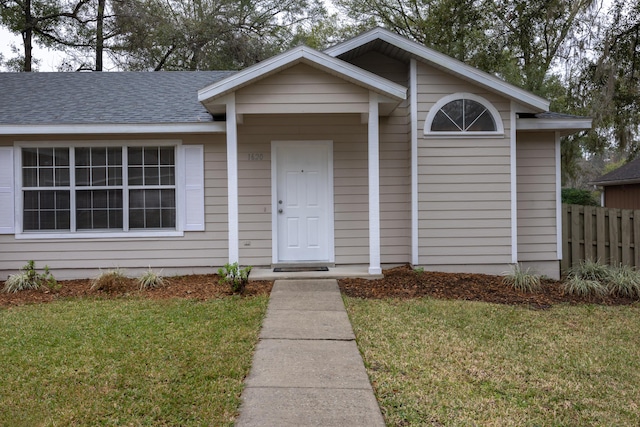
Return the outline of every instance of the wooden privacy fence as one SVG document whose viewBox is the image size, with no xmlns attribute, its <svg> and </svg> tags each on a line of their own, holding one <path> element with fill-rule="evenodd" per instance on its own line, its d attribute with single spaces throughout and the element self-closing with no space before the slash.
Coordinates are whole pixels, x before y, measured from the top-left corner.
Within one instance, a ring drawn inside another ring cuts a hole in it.
<svg viewBox="0 0 640 427">
<path fill-rule="evenodd" d="M 565 271 L 581 260 L 587 259 L 613 265 L 623 264 L 640 267 L 640 210 L 632 210 L 563 204 L 563 249 L 562 270 Z"/>
</svg>

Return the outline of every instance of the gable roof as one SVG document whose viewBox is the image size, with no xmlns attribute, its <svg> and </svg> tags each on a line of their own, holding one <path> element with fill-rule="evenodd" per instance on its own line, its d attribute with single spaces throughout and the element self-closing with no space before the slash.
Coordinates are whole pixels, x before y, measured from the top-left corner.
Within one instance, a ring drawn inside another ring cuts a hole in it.
<svg viewBox="0 0 640 427">
<path fill-rule="evenodd" d="M 360 56 L 370 50 L 378 50 L 395 57 L 413 57 L 468 81 L 509 98 L 537 111 L 548 111 L 550 102 L 527 91 L 504 81 L 494 76 L 441 53 L 382 28 L 376 28 L 370 31 L 327 49 L 323 52 L 331 56 L 346 59 L 350 57 Z"/>
<path fill-rule="evenodd" d="M 407 96 L 407 88 L 377 75 L 346 62 L 305 46 L 299 46 L 281 54 L 258 63 L 224 79 L 216 82 L 198 91 L 198 99 L 205 104 L 209 103 L 254 82 L 300 63 L 303 63 L 331 74 L 357 85 L 368 89 L 396 101 L 404 100 Z"/>
<path fill-rule="evenodd" d="M 213 118 L 197 100 L 197 90 L 234 73 L 229 71 L 199 71 L 195 72 L 115 72 L 71 73 L 67 72 L 37 73 L 0 73 L 0 134 L 15 133 L 37 133 L 39 128 L 47 127 L 47 133 L 51 133 L 50 127 L 79 126 L 84 129 L 99 127 L 104 128 L 116 125 L 167 125 L 213 123 Z"/>
<path fill-rule="evenodd" d="M 602 176 L 590 184 L 602 186 L 617 185 L 640 183 L 640 157 Z"/>
</svg>

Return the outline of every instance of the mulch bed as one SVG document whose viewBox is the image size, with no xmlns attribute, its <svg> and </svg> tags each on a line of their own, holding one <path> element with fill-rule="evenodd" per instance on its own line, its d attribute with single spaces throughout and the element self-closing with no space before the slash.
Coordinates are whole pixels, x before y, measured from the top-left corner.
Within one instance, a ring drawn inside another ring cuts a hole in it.
<svg viewBox="0 0 640 427">
<path fill-rule="evenodd" d="M 493 303 L 524 306 L 536 309 L 545 309 L 557 304 L 587 304 L 626 305 L 636 303 L 637 299 L 610 296 L 585 298 L 564 294 L 559 281 L 545 280 L 541 290 L 533 293 L 528 293 L 515 290 L 502 282 L 502 277 L 489 275 L 429 272 L 415 272 L 407 265 L 383 271 L 385 278 L 376 280 L 356 279 L 341 279 L 338 283 L 343 294 L 351 297 L 380 299 L 385 298 L 406 299 L 424 297 L 488 302 Z M 124 287 L 110 292 L 102 290 L 91 290 L 91 280 L 75 280 L 59 281 L 60 287 L 56 290 L 45 289 L 12 293 L 0 293 L 0 306 L 8 307 L 36 303 L 44 303 L 67 298 L 119 298 L 128 296 L 153 299 L 184 298 L 204 300 L 231 295 L 230 286 L 220 283 L 216 274 L 208 275 L 191 275 L 166 278 L 166 285 L 160 288 L 140 291 L 136 280 L 130 279 Z M 269 295 L 274 282 L 266 281 L 255 281 L 248 284 L 243 295 Z M 0 289 L 5 285 L 0 281 Z"/>
<path fill-rule="evenodd" d="M 639 301 L 633 298 L 608 296 L 587 298 L 564 294 L 561 286 L 561 282 L 553 280 L 543 280 L 542 290 L 532 293 L 518 291 L 503 283 L 501 276 L 478 274 L 469 274 L 430 272 L 415 272 L 407 265 L 383 271 L 385 278 L 379 280 L 345 279 L 339 280 L 341 291 L 348 296 L 362 298 L 391 298 L 406 299 L 422 297 L 429 297 L 439 299 L 451 299 L 488 302 L 493 303 L 525 306 L 537 309 L 545 309 L 560 303 L 577 304 L 627 305 Z"/>
<path fill-rule="evenodd" d="M 136 279 L 128 279 L 125 285 L 112 291 L 98 290 L 91 290 L 91 279 L 58 281 L 59 289 L 55 290 L 45 289 L 22 291 L 15 293 L 8 293 L 0 292 L 0 306 L 8 307 L 35 303 L 44 303 L 62 299 L 75 298 L 109 298 L 134 297 L 154 299 L 185 298 L 199 300 L 215 299 L 232 294 L 229 284 L 219 283 L 218 276 L 214 274 L 206 275 L 190 275 L 165 278 L 165 286 L 153 289 L 140 290 Z M 247 296 L 258 295 L 266 295 L 270 294 L 273 282 L 267 281 L 253 281 L 248 284 L 243 295 Z M 0 282 L 0 290 L 5 284 Z"/>
</svg>

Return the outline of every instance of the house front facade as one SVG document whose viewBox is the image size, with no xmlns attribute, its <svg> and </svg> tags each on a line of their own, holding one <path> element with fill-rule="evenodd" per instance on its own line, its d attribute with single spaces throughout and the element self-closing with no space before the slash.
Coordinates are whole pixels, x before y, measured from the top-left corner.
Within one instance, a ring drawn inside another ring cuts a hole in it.
<svg viewBox="0 0 640 427">
<path fill-rule="evenodd" d="M 500 274 L 516 261 L 552 277 L 558 277 L 561 254 L 560 137 L 590 127 L 591 120 L 548 113 L 549 102 L 455 60 L 382 29 L 376 29 L 322 52 L 301 46 L 238 72 L 84 73 L 0 74 L 0 272 L 5 276 L 33 259 L 38 267 L 47 264 L 58 278 L 92 276 L 99 268 L 163 269 L 164 274 L 204 272 L 229 262 L 255 266 L 300 265 L 365 265 L 369 274 L 379 274 L 384 266 L 410 263 L 428 270 Z"/>
</svg>

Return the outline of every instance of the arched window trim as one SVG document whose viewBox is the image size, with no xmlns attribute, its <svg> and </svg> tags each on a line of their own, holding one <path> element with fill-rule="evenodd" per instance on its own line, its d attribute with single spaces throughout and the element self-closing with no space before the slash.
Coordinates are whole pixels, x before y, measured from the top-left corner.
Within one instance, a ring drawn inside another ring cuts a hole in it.
<svg viewBox="0 0 640 427">
<path fill-rule="evenodd" d="M 504 135 L 504 126 L 500 115 L 497 109 L 489 101 L 482 97 L 474 94 L 461 92 L 445 96 L 436 102 L 429 111 L 425 120 L 424 135 L 431 137 L 468 137 L 472 136 L 477 137 L 491 137 Z M 442 107 L 451 102 L 460 99 L 473 100 L 483 105 L 491 115 L 496 125 L 496 131 L 431 131 L 432 122 L 435 116 Z"/>
</svg>

